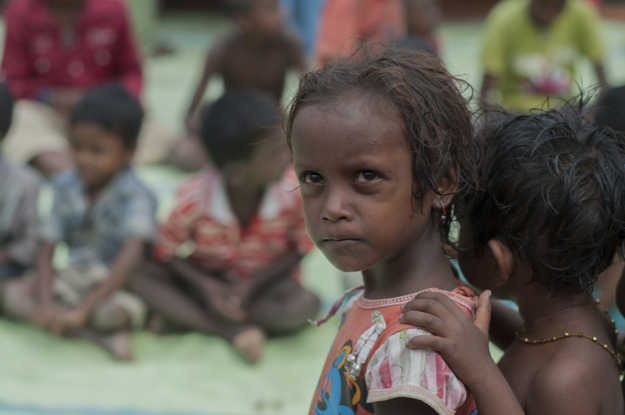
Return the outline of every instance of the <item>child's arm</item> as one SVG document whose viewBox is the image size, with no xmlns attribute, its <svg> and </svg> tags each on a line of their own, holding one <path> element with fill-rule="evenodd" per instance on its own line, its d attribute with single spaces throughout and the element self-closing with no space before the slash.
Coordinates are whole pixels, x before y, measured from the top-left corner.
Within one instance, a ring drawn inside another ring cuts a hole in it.
<svg viewBox="0 0 625 415">
<path fill-rule="evenodd" d="M 253 295 L 274 282 L 284 278 L 290 278 L 292 272 L 300 263 L 302 256 L 295 248 L 291 248 L 289 251 L 272 263 L 261 269 L 255 274 L 236 284 L 232 292 L 232 300 L 239 304 L 239 308 L 245 309 Z"/>
<path fill-rule="evenodd" d="M 219 72 L 219 68 L 223 57 L 225 47 L 224 43 L 218 43 L 211 51 L 208 55 L 205 64 L 203 73 L 195 92 L 185 118 L 185 123 L 189 131 L 194 130 L 194 124 L 193 119 L 198 106 L 202 99 L 211 76 Z"/>
<path fill-rule="evenodd" d="M 52 296 L 52 283 L 54 275 L 54 271 L 52 261 L 53 255 L 55 248 L 55 244 L 48 242 L 44 242 L 41 247 L 39 252 L 36 266 L 37 272 L 36 297 L 35 301 L 38 306 L 33 317 L 33 323 L 39 327 L 48 329 L 54 317 L 54 308 Z"/>
<path fill-rule="evenodd" d="M 38 252 L 39 244 L 39 219 L 37 202 L 39 191 L 39 182 L 33 181 L 20 181 L 16 184 L 22 187 L 24 193 L 21 202 L 17 208 L 13 220 L 14 223 L 18 224 L 19 232 L 12 240 L 3 247 L 1 254 L 4 255 L 7 261 L 30 269 L 34 264 Z"/>
<path fill-rule="evenodd" d="M 108 278 L 97 287 L 87 298 L 79 308 L 62 313 L 55 321 L 54 326 L 54 331 L 59 334 L 69 331 L 81 328 L 86 324 L 92 312 L 100 303 L 114 292 L 124 286 L 141 263 L 145 254 L 146 244 L 143 239 L 128 237 L 124 243 L 119 253 L 112 264 Z"/>
<path fill-rule="evenodd" d="M 404 314 L 400 318 L 400 323 L 417 325 L 437 335 L 435 336 L 415 336 L 409 342 L 408 347 L 415 349 L 430 349 L 438 351 L 454 373 L 472 392 L 480 415 L 500 414 L 515 415 L 524 413 L 515 395 L 490 355 L 488 345 L 488 329 L 491 309 L 490 302 L 490 292 L 486 291 L 480 297 L 475 323 L 450 299 L 443 294 L 427 292 L 419 295 L 403 307 Z"/>
<path fill-rule="evenodd" d="M 373 404 L 375 414 L 378 415 L 435 415 L 439 413 L 433 409 L 433 408 L 421 401 L 407 398 L 398 398 L 376 403 Z"/>
<path fill-rule="evenodd" d="M 490 339 L 496 346 L 503 350 L 507 349 L 516 339 L 515 333 L 520 329 L 523 323 L 521 317 L 517 311 L 496 300 L 491 299 L 491 305 L 492 313 L 491 313 L 489 333 Z"/>
</svg>

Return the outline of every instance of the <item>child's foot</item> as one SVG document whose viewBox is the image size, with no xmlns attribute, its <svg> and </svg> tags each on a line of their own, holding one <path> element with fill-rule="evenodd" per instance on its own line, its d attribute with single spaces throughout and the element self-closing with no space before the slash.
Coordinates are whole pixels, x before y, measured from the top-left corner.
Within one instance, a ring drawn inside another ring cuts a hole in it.
<svg viewBox="0 0 625 415">
<path fill-rule="evenodd" d="M 131 347 L 131 337 L 129 332 L 120 332 L 105 336 L 103 344 L 106 349 L 109 350 L 115 359 L 123 361 L 129 361 L 133 360 L 133 357 Z"/>
<path fill-rule="evenodd" d="M 250 327 L 235 336 L 232 342 L 233 347 L 250 363 L 253 364 L 257 362 L 261 355 L 265 337 L 264 333 L 259 327 Z"/>
<path fill-rule="evenodd" d="M 112 354 L 115 359 L 123 361 L 128 361 L 133 360 L 131 348 L 131 341 L 130 332 L 122 331 L 110 334 L 106 334 L 98 333 L 88 329 L 84 329 L 75 333 L 78 337 L 92 341 L 100 345 Z"/>
<path fill-rule="evenodd" d="M 155 313 L 149 319 L 147 326 L 148 330 L 153 333 L 160 336 L 164 336 L 170 334 L 178 332 L 162 315 Z"/>
</svg>

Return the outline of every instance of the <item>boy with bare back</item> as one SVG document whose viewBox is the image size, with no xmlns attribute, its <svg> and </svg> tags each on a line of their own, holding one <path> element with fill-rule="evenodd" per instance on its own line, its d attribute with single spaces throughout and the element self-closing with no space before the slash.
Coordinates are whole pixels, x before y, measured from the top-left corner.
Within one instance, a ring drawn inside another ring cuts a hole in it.
<svg viewBox="0 0 625 415">
<path fill-rule="evenodd" d="M 181 186 L 173 212 L 161 229 L 154 250 L 155 261 L 147 264 L 130 286 L 159 314 L 152 320 L 151 329 L 162 332 L 167 327 L 174 329 L 195 330 L 224 338 L 251 363 L 257 361 L 261 353 L 265 334 L 290 332 L 302 327 L 317 313 L 319 302 L 316 296 L 302 287 L 298 279 L 300 259 L 313 247 L 305 227 L 297 180 L 294 176 L 279 133 L 280 115 L 276 101 L 262 93 L 228 92 L 209 108 L 202 123 L 201 136 L 216 168 L 205 168 Z M 192 246 L 191 253 L 184 257 L 183 250 Z"/>
<path fill-rule="evenodd" d="M 286 71 L 291 68 L 300 69 L 303 65 L 303 50 L 297 38 L 284 30 L 284 15 L 278 0 L 229 0 L 224 3 L 233 18 L 237 29 L 234 33 L 218 42 L 207 56 L 203 73 L 186 115 L 185 121 L 190 137 L 179 144 L 172 155 L 172 162 L 182 168 L 189 170 L 197 170 L 205 160 L 201 143 L 197 134 L 199 125 L 197 111 L 210 79 L 217 74 L 223 78 L 225 92 L 237 90 L 255 90 L 269 94 L 279 102 L 283 93 Z"/>
</svg>

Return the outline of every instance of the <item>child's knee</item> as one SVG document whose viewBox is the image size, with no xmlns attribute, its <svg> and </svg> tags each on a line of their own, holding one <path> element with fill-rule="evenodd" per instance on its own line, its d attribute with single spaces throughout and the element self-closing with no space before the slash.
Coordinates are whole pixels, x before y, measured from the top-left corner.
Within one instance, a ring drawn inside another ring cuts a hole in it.
<svg viewBox="0 0 625 415">
<path fill-rule="evenodd" d="M 3 283 L 0 292 L 0 310 L 8 316 L 20 319 L 28 319 L 34 315 L 36 307 L 34 300 L 34 279 L 19 279 Z"/>
</svg>

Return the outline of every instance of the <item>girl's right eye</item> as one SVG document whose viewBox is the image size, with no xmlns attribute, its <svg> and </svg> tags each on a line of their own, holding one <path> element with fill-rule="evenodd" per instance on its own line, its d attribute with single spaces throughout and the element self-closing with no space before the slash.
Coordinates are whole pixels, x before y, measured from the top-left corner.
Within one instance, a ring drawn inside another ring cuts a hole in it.
<svg viewBox="0 0 625 415">
<path fill-rule="evenodd" d="M 302 182 L 310 184 L 322 184 L 323 182 L 323 178 L 320 174 L 313 172 L 306 172 L 301 175 L 301 182 Z"/>
</svg>

